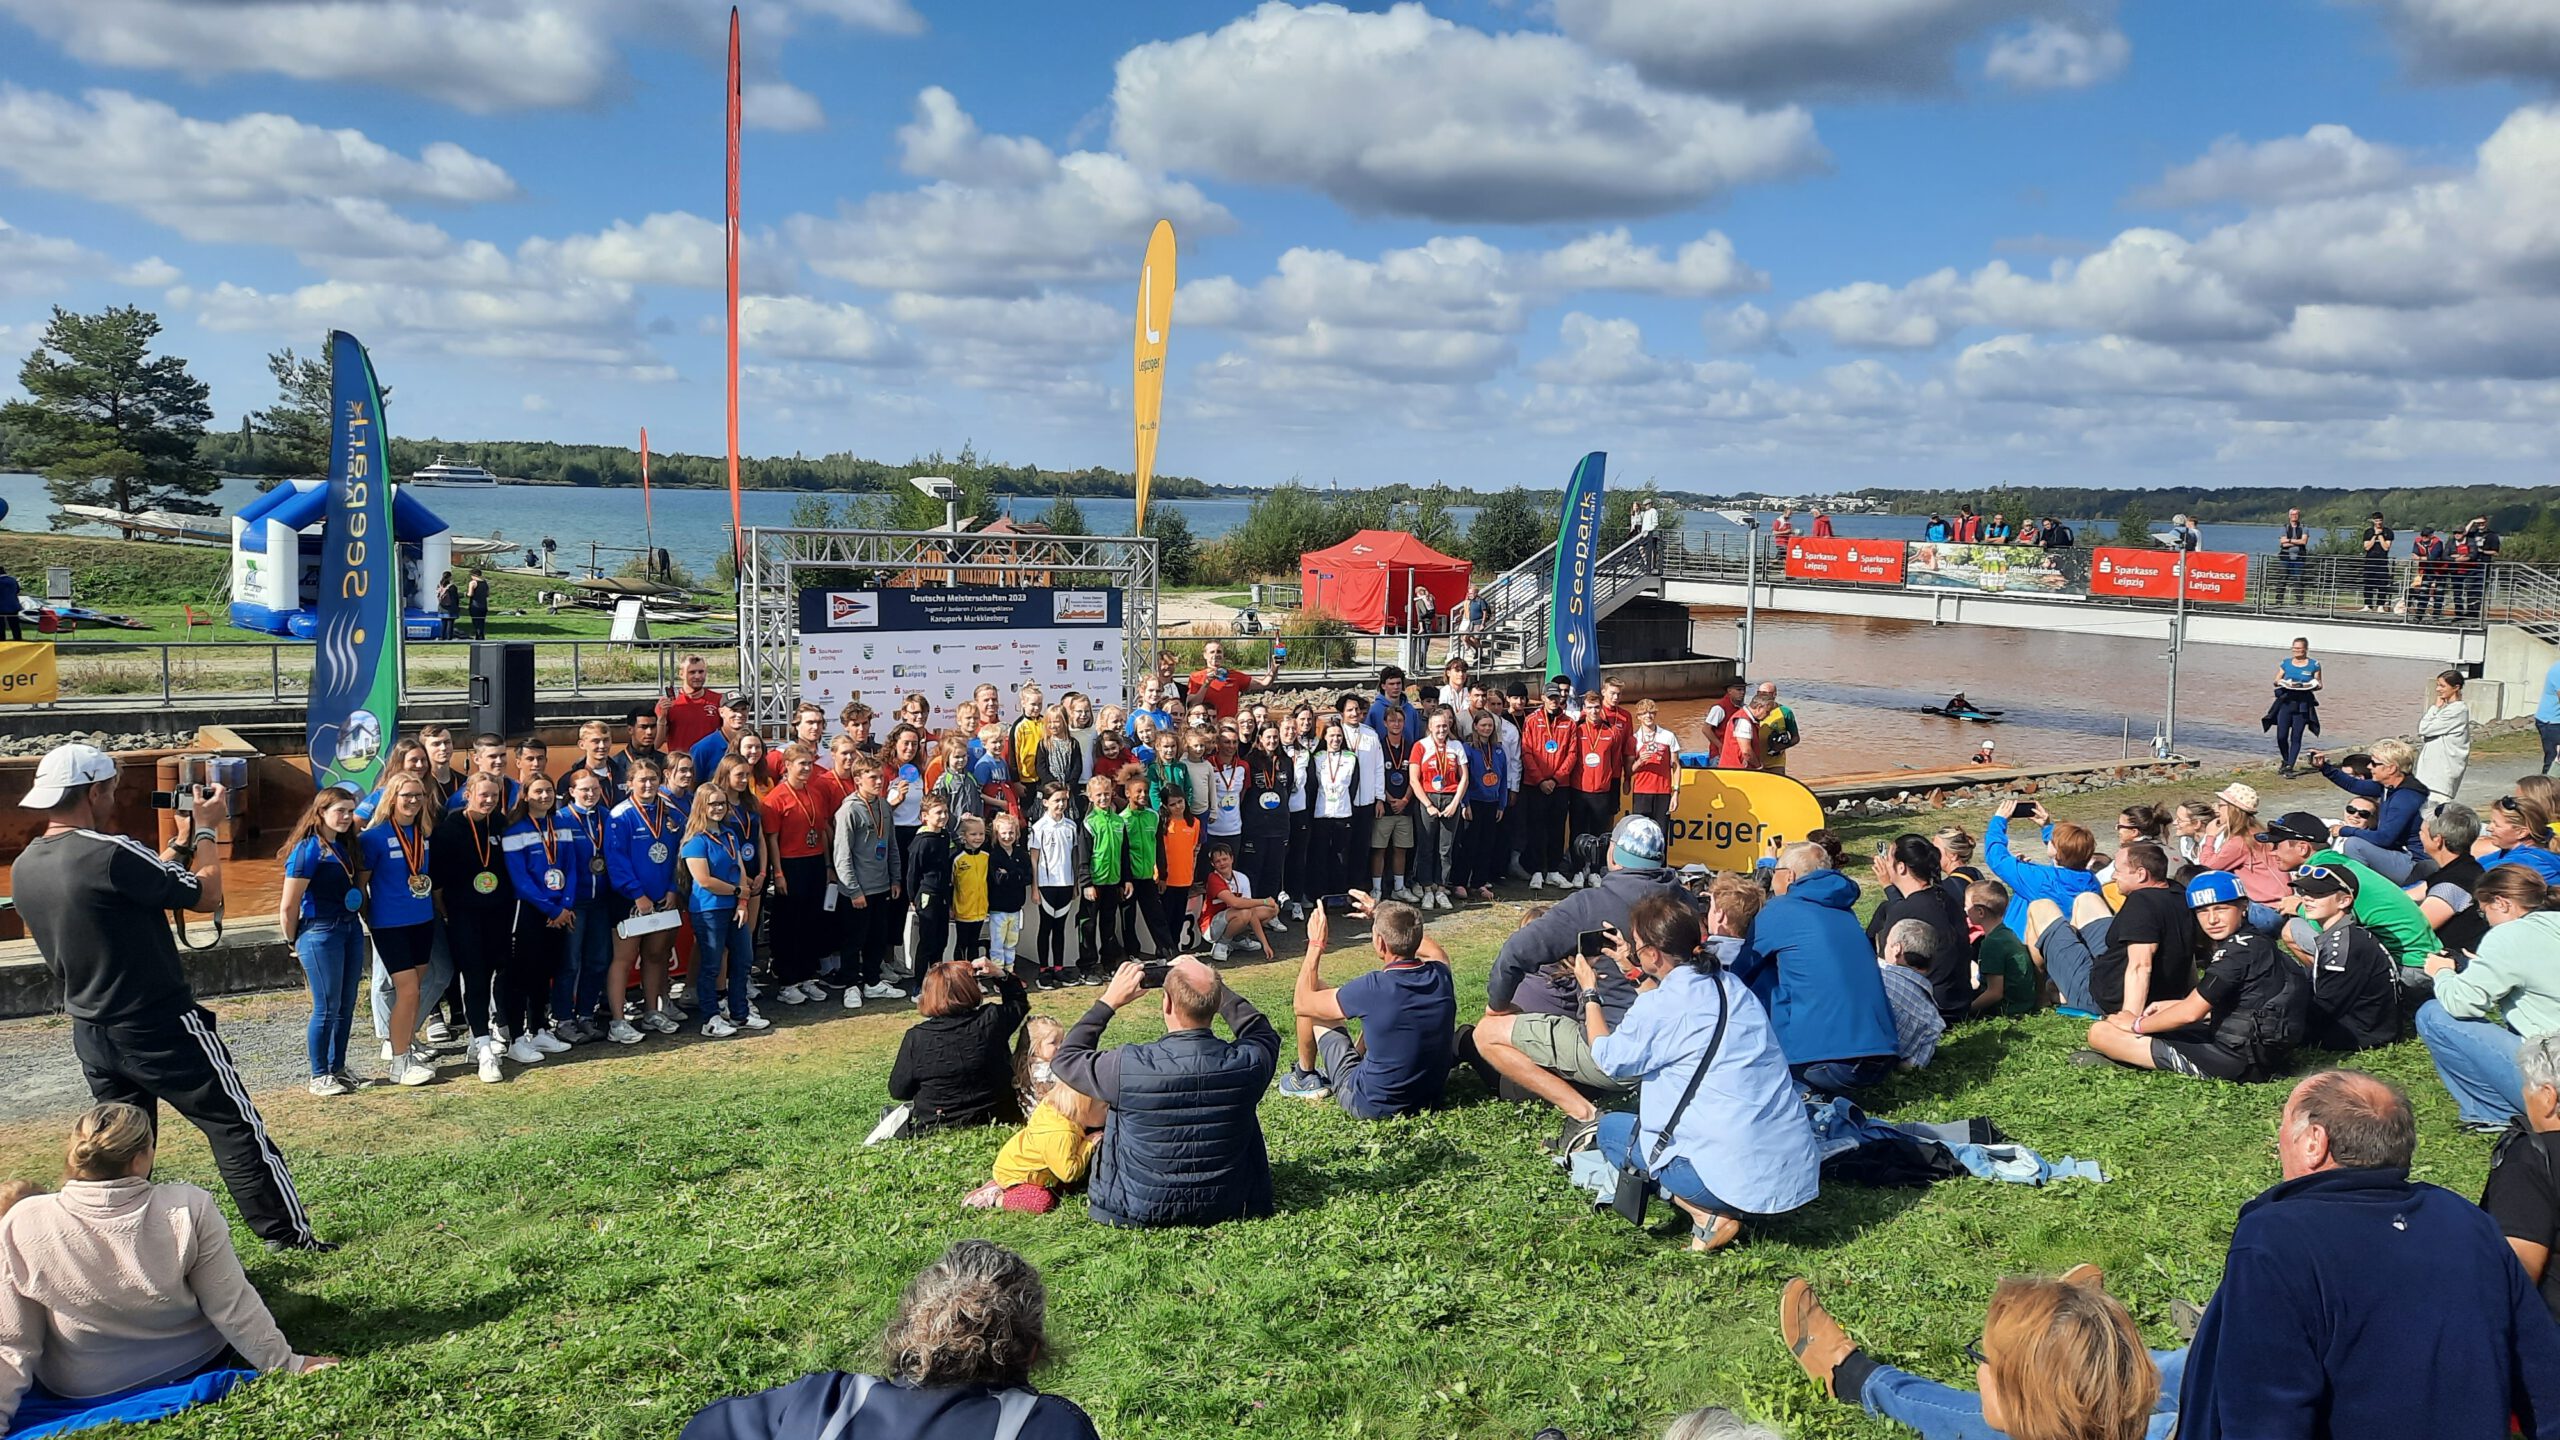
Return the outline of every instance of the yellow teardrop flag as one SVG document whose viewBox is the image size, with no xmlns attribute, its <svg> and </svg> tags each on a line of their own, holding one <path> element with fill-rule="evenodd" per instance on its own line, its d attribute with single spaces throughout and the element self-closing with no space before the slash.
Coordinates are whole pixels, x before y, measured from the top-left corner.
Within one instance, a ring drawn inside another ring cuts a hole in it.
<svg viewBox="0 0 2560 1440">
<path fill-rule="evenodd" d="M 1175 285 L 1175 235 L 1170 221 L 1161 219 L 1155 226 L 1146 251 L 1135 317 L 1133 403 L 1135 439 L 1133 534 L 1142 533 L 1155 462 L 1165 374 L 1165 364 Z"/>
</svg>

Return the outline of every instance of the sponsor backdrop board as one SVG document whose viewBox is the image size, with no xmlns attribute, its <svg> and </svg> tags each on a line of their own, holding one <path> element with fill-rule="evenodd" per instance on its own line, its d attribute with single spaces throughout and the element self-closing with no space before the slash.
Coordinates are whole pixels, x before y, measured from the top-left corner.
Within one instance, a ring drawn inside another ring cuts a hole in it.
<svg viewBox="0 0 2560 1440">
<path fill-rule="evenodd" d="M 1800 840 L 1824 824 L 1820 802 L 1804 784 L 1785 775 L 1763 772 L 1684 768 L 1677 772 L 1677 795 L 1668 825 L 1668 863 L 1675 867 L 1697 862 L 1720 872 L 1749 873 L 1773 839 L 1782 843 Z"/>
<path fill-rule="evenodd" d="M 0 642 L 0 704 L 52 703 L 59 699 L 55 645 L 47 642 Z"/>
<path fill-rule="evenodd" d="M 1905 542 L 1839 537 L 1797 537 L 1789 539 L 1783 570 L 1788 579 L 1895 585 L 1905 583 Z"/>
<path fill-rule="evenodd" d="M 2096 598 L 2132 597 L 2157 600 L 2175 600 L 2179 591 L 2176 570 L 2177 552 L 2168 550 L 2102 547 L 2092 552 L 2089 593 Z M 2246 600 L 2248 556 L 2241 553 L 2193 552 L 2188 555 L 2187 599 L 2191 603 L 2240 603 Z"/>
<path fill-rule="evenodd" d="M 2048 552 L 2037 547 L 1920 542 L 1909 546 L 1907 567 L 1909 584 L 1915 589 L 1952 589 L 1983 594 L 2041 597 L 2079 597 L 2086 593 L 2085 583 L 2073 576 L 2064 557 L 2071 552 Z"/>
<path fill-rule="evenodd" d="M 979 684 L 992 683 L 1003 694 L 1009 720 L 1019 685 L 1036 679 L 1052 703 L 1070 689 L 1092 697 L 1096 705 L 1125 704 L 1126 645 L 1120 589 L 964 588 L 806 589 L 800 594 L 800 698 L 834 715 L 858 693 L 887 721 L 905 695 L 920 693 L 929 698 L 933 725 L 946 725 Z"/>
</svg>

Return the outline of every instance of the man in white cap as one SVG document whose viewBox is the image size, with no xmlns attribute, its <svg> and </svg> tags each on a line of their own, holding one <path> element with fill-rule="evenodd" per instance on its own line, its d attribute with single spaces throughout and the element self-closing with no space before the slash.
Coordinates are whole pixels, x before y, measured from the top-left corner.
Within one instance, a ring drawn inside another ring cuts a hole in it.
<svg viewBox="0 0 2560 1440">
<path fill-rule="evenodd" d="M 316 1237 L 293 1185 L 284 1157 L 268 1134 L 209 1012 L 197 1003 L 181 964 L 166 912 L 219 910 L 224 893 L 215 832 L 227 814 L 228 796 L 218 784 L 195 793 L 188 837 L 160 855 L 113 830 L 117 769 L 114 758 L 89 744 L 66 744 L 44 755 L 22 807 L 46 813 L 47 827 L 15 860 L 10 879 L 16 907 L 63 992 L 75 1052 L 94 1098 L 134 1104 L 157 1120 L 157 1103 L 164 1099 L 203 1131 L 244 1220 L 274 1249 L 335 1249 Z"/>
<path fill-rule="evenodd" d="M 1667 838 L 1658 822 L 1632 814 L 1619 820 L 1610 835 L 1606 870 L 1596 886 L 1569 892 L 1542 916 L 1509 936 L 1498 954 L 1488 980 L 1488 1012 L 1479 1024 L 1459 1030 L 1459 1050 L 1497 1089 L 1499 1078 L 1564 1112 L 1567 1121 L 1551 1148 L 1561 1155 L 1588 1145 L 1597 1125 L 1596 1097 L 1614 1101 L 1633 1088 L 1601 1069 L 1593 1058 L 1571 967 L 1582 934 L 1610 926 L 1627 935 L 1635 905 L 1652 894 L 1678 895 L 1705 917 L 1704 903 L 1682 886 L 1678 873 L 1666 867 Z M 1638 993 L 1632 981 L 1605 954 L 1594 959 L 1598 1001 L 1609 1024 L 1615 1025 Z"/>
</svg>

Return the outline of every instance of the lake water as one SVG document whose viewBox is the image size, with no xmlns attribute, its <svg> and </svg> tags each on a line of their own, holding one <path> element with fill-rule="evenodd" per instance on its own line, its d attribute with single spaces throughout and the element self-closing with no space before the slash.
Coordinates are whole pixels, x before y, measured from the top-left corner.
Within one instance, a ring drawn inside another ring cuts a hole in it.
<svg viewBox="0 0 2560 1440">
<path fill-rule="evenodd" d="M 2028 766 L 2119 758 L 2129 732 L 2133 754 L 2145 757 L 2165 707 L 2167 672 L 2165 623 L 2153 637 L 2072 635 L 1894 620 L 1762 613 L 1754 666 L 1757 678 L 1777 681 L 1805 737 L 1789 762 L 1792 774 L 1817 776 L 1962 766 L 1987 739 L 2000 763 Z M 2272 758 L 2274 744 L 2257 722 L 2268 706 L 2279 655 L 2273 651 L 2190 643 L 2180 664 L 2179 752 L 2212 759 Z M 2439 666 L 2427 662 L 2323 654 L 2322 730 L 2333 745 L 2411 731 Z M 1977 706 L 2006 712 L 1998 725 L 1950 720 L 1917 712 L 1960 691 Z M 1732 651 L 1736 611 L 1697 609 L 1707 648 Z M 1708 701 L 1664 702 L 1663 721 L 1693 740 Z"/>
</svg>

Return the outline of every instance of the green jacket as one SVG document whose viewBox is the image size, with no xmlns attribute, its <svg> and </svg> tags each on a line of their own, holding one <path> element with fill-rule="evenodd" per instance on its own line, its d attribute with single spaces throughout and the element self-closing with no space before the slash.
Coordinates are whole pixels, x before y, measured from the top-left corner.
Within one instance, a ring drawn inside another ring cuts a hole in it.
<svg viewBox="0 0 2560 1440">
<path fill-rule="evenodd" d="M 1095 808 L 1082 821 L 1092 845 L 1086 883 L 1098 886 L 1123 883 L 1126 846 L 1126 822 L 1123 812 Z"/>
<path fill-rule="evenodd" d="M 1159 817 L 1153 809 L 1135 808 L 1118 812 L 1125 838 L 1127 877 L 1134 880 L 1154 880 L 1160 872 L 1158 860 Z"/>
</svg>

